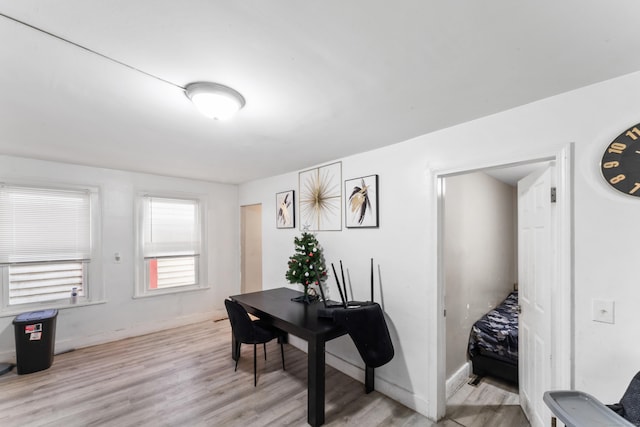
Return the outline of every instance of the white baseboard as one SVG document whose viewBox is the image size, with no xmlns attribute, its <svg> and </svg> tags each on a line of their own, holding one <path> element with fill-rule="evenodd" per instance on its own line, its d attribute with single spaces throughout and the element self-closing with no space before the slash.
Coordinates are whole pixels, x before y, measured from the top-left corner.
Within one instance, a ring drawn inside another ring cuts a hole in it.
<svg viewBox="0 0 640 427">
<path fill-rule="evenodd" d="M 57 339 L 55 343 L 55 353 L 57 354 L 77 349 L 124 339 L 187 325 L 200 322 L 220 320 L 227 317 L 225 310 L 214 310 L 209 312 L 192 314 L 174 318 L 133 325 L 131 328 L 112 331 L 107 331 L 89 336 L 80 336 L 59 340 Z M 6 351 L 0 353 L 0 361 L 12 363 L 16 362 L 15 351 Z"/>
<path fill-rule="evenodd" d="M 446 398 L 447 400 L 466 383 L 469 379 L 470 374 L 471 370 L 471 366 L 470 362 L 467 362 L 461 366 L 450 378 L 446 380 Z"/>
<path fill-rule="evenodd" d="M 77 337 L 60 341 L 56 341 L 56 351 L 57 353 L 79 348 L 91 346 L 147 334 L 160 331 L 179 327 L 195 323 L 216 320 L 224 317 L 227 313 L 222 314 L 220 310 L 215 310 L 210 312 L 198 313 L 147 323 L 138 324 L 128 329 L 113 331 L 107 331 L 103 333 L 87 337 Z"/>
</svg>

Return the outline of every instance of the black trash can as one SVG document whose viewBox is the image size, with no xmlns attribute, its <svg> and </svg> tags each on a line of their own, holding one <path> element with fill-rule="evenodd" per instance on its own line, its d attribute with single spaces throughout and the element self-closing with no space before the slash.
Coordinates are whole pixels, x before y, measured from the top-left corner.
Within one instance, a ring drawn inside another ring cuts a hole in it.
<svg viewBox="0 0 640 427">
<path fill-rule="evenodd" d="M 46 310 L 23 313 L 19 315 L 14 319 L 17 368 L 17 374 L 26 374 L 43 370 L 49 368 L 53 363 L 55 339 L 56 319 L 58 312 L 55 308 Z"/>
</svg>

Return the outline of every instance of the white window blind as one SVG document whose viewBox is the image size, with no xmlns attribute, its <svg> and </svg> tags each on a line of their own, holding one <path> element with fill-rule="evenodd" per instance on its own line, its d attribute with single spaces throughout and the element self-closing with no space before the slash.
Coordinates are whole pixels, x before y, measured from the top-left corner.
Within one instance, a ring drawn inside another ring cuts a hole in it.
<svg viewBox="0 0 640 427">
<path fill-rule="evenodd" d="M 80 297 L 84 295 L 85 270 L 83 262 L 54 262 L 42 264 L 18 264 L 9 266 L 9 305 L 23 304 L 63 299 L 69 298 L 71 292 L 74 287 Z"/>
<path fill-rule="evenodd" d="M 168 198 L 145 196 L 143 200 L 143 255 L 146 267 L 146 289 L 157 289 L 196 285 L 198 274 L 198 260 L 201 249 L 201 232 L 199 208 L 198 200 Z"/>
<path fill-rule="evenodd" d="M 199 255 L 200 249 L 200 231 L 198 201 L 194 200 L 161 198 L 157 197 L 145 197 L 144 204 L 144 215 L 145 219 L 143 251 L 144 258 L 151 258 L 181 255 Z"/>
<path fill-rule="evenodd" d="M 8 297 L 5 302 L 7 306 L 44 302 L 69 298 L 73 287 L 81 297 L 85 295 L 88 265 L 91 255 L 91 193 L 87 190 L 68 190 L 0 184 L 0 268 L 8 279 L 5 284 Z"/>
<path fill-rule="evenodd" d="M 185 256 L 187 257 L 165 258 L 153 259 L 148 261 L 149 269 L 149 289 L 159 289 L 180 286 L 187 286 L 197 283 L 197 264 L 195 256 Z"/>
<path fill-rule="evenodd" d="M 53 189 L 0 185 L 0 264 L 6 264 L 45 261 L 87 260 L 90 256 L 90 193 L 86 191 L 70 191 Z"/>
</svg>

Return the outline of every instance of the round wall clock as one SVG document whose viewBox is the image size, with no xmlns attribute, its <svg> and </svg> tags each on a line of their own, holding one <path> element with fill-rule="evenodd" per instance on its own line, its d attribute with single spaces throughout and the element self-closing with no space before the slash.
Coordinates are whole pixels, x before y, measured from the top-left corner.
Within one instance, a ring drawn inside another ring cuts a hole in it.
<svg viewBox="0 0 640 427">
<path fill-rule="evenodd" d="M 617 190 L 628 195 L 640 197 L 640 123 L 624 131 L 609 144 L 606 149 L 602 158 L 601 167 L 602 174 L 607 183 Z"/>
</svg>

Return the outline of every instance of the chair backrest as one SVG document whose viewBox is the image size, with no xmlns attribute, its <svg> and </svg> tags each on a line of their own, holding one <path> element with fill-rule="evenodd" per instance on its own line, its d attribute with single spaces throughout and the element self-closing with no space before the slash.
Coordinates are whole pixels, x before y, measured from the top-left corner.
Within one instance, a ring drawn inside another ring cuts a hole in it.
<svg viewBox="0 0 640 427">
<path fill-rule="evenodd" d="M 640 372 L 638 372 L 631 381 L 620 402 L 623 408 L 623 417 L 636 425 L 640 425 Z"/>
<path fill-rule="evenodd" d="M 232 331 L 237 341 L 246 343 L 253 341 L 254 332 L 253 323 L 247 312 L 243 306 L 236 302 L 228 299 L 225 300 L 225 305 L 232 328 Z"/>
<path fill-rule="evenodd" d="M 352 339 L 365 363 L 370 367 L 377 368 L 389 362 L 394 356 L 394 349 L 384 316 L 380 306 L 376 302 L 358 307 L 348 308 L 344 309 L 340 308 L 333 311 L 333 317 L 334 321 L 345 328 Z"/>
</svg>

